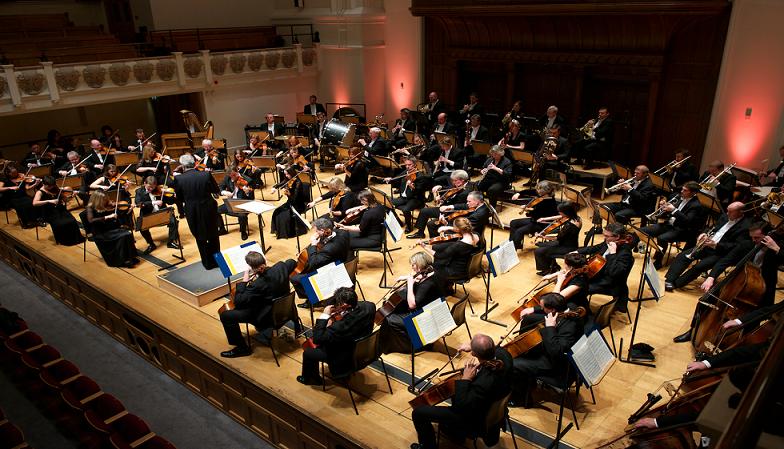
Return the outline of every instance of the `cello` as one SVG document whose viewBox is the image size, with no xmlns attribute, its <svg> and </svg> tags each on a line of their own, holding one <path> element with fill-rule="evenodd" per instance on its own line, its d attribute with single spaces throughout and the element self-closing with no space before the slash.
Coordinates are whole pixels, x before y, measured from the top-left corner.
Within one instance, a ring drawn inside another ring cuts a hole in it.
<svg viewBox="0 0 784 449">
<path fill-rule="evenodd" d="M 542 337 L 539 330 L 545 327 L 544 323 L 540 323 L 535 327 L 520 334 L 501 346 L 509 352 L 513 359 L 528 352 L 543 342 Z M 582 307 L 578 307 L 575 311 L 564 312 L 558 313 L 556 319 L 560 320 L 568 318 L 582 318 L 587 314 L 586 309 Z M 507 338 L 509 334 L 502 338 L 501 342 Z"/>
</svg>

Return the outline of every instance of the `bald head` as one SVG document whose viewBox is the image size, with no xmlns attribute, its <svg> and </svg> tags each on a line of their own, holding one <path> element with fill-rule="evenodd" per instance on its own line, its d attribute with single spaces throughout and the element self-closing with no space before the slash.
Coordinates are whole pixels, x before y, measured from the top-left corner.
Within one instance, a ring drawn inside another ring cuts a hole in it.
<svg viewBox="0 0 784 449">
<path fill-rule="evenodd" d="M 733 221 L 742 218 L 743 214 L 744 203 L 737 201 L 728 205 L 727 210 L 727 215 L 729 220 Z"/>
<path fill-rule="evenodd" d="M 483 334 L 475 334 L 471 341 L 471 349 L 473 354 L 481 361 L 495 359 L 494 352 L 495 345 L 491 337 Z"/>
</svg>

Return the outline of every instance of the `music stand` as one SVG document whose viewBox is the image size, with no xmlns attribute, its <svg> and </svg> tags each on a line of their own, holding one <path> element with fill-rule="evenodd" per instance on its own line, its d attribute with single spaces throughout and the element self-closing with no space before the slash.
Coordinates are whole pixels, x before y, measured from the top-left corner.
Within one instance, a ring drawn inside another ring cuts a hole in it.
<svg viewBox="0 0 784 449">
<path fill-rule="evenodd" d="M 628 179 L 633 176 L 633 171 L 626 167 L 613 161 L 609 161 L 610 168 L 611 168 L 613 173 L 619 178 Z"/>
<path fill-rule="evenodd" d="M 520 150 L 512 148 L 508 149 L 514 154 L 515 160 L 518 164 L 529 165 L 534 165 L 534 158 L 533 153 L 525 150 Z"/>
<path fill-rule="evenodd" d="M 490 290 L 490 283 L 492 276 L 488 274 L 486 278 L 483 270 L 483 278 L 485 279 L 486 291 L 485 312 L 480 316 L 480 320 L 490 323 L 498 325 L 505 328 L 507 327 L 505 324 L 491 320 L 488 317 L 490 312 L 496 308 L 499 304 L 494 302 Z M 488 226 L 491 230 L 490 243 L 489 247 L 493 249 L 494 229 L 493 223 L 494 224 L 503 228 L 503 225 L 497 212 L 493 206 L 485 202 L 486 207 L 488 207 L 491 213 L 490 218 L 490 222 Z M 492 307 L 489 306 L 492 301 L 494 303 Z"/>
<path fill-rule="evenodd" d="M 636 298 L 629 301 L 637 304 L 628 352 L 625 361 L 622 357 L 623 339 L 620 340 L 618 352 L 618 360 L 625 363 L 655 368 L 656 364 L 635 360 L 632 356 L 632 350 L 640 317 L 642 306 L 644 302 L 652 300 L 658 301 L 659 297 L 657 295 L 652 282 L 648 277 L 646 270 L 650 262 L 651 247 L 656 247 L 661 253 L 664 250 L 658 244 L 655 238 L 633 225 L 628 225 L 633 231 L 646 245 L 646 249 L 643 258 L 643 262 L 640 274 L 640 280 L 638 286 Z M 646 282 L 654 294 L 652 297 L 643 297 Z"/>
<path fill-rule="evenodd" d="M 246 203 L 252 202 L 255 200 L 224 198 L 224 204 L 226 205 L 228 212 L 235 214 L 249 215 L 252 212 L 236 207 Z M 263 232 L 264 224 L 263 218 L 261 213 L 257 214 L 260 239 L 260 245 L 266 255 L 271 250 L 271 246 L 267 247 L 265 243 L 264 234 Z"/>
<path fill-rule="evenodd" d="M 433 132 L 434 136 L 439 145 L 443 143 L 443 139 L 447 137 L 449 137 L 453 145 L 456 141 L 456 136 L 453 134 L 449 134 L 441 132 Z"/>
<path fill-rule="evenodd" d="M 67 187 L 74 189 L 81 187 L 82 184 L 83 174 L 68 176 L 64 177 L 60 177 L 58 183 L 60 188 Z"/>
<path fill-rule="evenodd" d="M 180 255 L 174 254 L 171 256 L 178 260 L 178 261 L 159 268 L 158 271 L 166 270 L 186 262 L 183 251 L 183 244 L 180 238 L 178 222 L 177 218 L 173 214 L 173 208 L 169 207 L 147 214 L 140 214 L 137 223 L 137 231 L 143 231 L 148 230 L 154 227 L 164 226 L 168 226 L 171 220 L 174 220 L 175 237 L 179 247 Z"/>
<path fill-rule="evenodd" d="M 301 112 L 297 112 L 296 115 L 296 121 L 298 124 L 302 124 L 308 126 L 310 126 L 316 123 L 316 121 L 317 117 L 314 115 L 308 114 Z"/>
<path fill-rule="evenodd" d="M 672 192 L 672 189 L 668 181 L 663 177 L 659 175 L 649 171 L 648 175 L 656 189 L 662 192 L 666 195 Z"/>
<path fill-rule="evenodd" d="M 493 143 L 474 140 L 473 139 L 470 143 L 473 149 L 475 154 L 479 155 L 483 155 L 487 156 L 491 147 Z"/>
<path fill-rule="evenodd" d="M 30 176 L 34 176 L 37 178 L 42 178 L 45 176 L 51 175 L 53 171 L 53 166 L 50 162 L 49 164 L 39 165 L 41 166 L 32 167 L 29 169 L 27 174 Z"/>
<path fill-rule="evenodd" d="M 379 156 L 373 155 L 372 157 L 377 163 L 381 167 L 390 169 L 393 173 L 402 167 L 393 159 L 389 157 Z"/>
<path fill-rule="evenodd" d="M 781 215 L 775 212 L 768 210 L 765 215 L 769 224 L 774 228 L 778 228 L 782 223 L 783 220 L 784 222 L 784 216 Z"/>
<path fill-rule="evenodd" d="M 407 144 L 413 144 L 414 132 L 412 131 L 405 131 L 403 132 L 405 139 L 406 137 Z"/>
<path fill-rule="evenodd" d="M 222 183 L 226 176 L 226 172 L 224 171 L 211 171 L 210 173 L 217 184 L 219 185 Z"/>
<path fill-rule="evenodd" d="M 708 209 L 710 214 L 714 217 L 723 213 L 723 208 L 717 197 L 710 194 L 702 190 L 701 190 L 696 193 L 697 198 L 702 205 L 704 207 Z"/>
</svg>

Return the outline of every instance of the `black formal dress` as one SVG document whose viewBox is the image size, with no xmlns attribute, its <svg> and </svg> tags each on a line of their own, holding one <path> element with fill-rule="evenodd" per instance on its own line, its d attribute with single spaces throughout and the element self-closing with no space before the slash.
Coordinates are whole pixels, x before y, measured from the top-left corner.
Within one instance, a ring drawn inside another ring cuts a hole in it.
<svg viewBox="0 0 784 449">
<path fill-rule="evenodd" d="M 120 223 L 116 218 L 107 219 L 105 217 L 114 213 L 114 209 L 103 211 L 97 211 L 88 207 L 85 211 L 90 230 L 93 234 L 95 243 L 107 265 L 111 267 L 125 266 L 130 261 L 137 257 L 137 253 L 132 232 L 126 229 L 121 228 Z"/>
<path fill-rule="evenodd" d="M 367 209 L 362 214 L 359 224 L 360 232 L 349 232 L 350 238 L 350 246 L 352 250 L 360 248 L 376 248 L 381 246 L 383 237 L 385 230 L 384 222 L 385 216 L 385 209 L 382 205 L 377 205 Z"/>
<path fill-rule="evenodd" d="M 304 349 L 303 358 L 302 376 L 307 380 L 319 378 L 318 362 L 326 361 L 333 376 L 340 377 L 347 375 L 351 371 L 353 354 L 356 340 L 366 336 L 372 331 L 374 323 L 375 307 L 373 303 L 365 301 L 359 301 L 356 307 L 347 312 L 341 319 L 328 325 L 329 320 L 320 318 L 316 320 L 313 330 L 313 341 L 318 347 Z"/>
<path fill-rule="evenodd" d="M 135 205 L 140 208 L 140 218 L 158 211 L 168 209 L 166 206 L 159 207 L 154 205 L 154 201 L 161 200 L 161 198 L 150 194 L 144 186 L 137 188 L 135 195 Z M 168 238 L 167 243 L 177 242 L 177 221 L 173 213 L 169 213 Z M 153 245 L 154 241 L 149 229 L 143 230 L 140 229 L 143 219 L 136 220 L 138 230 L 148 245 Z"/>
<path fill-rule="evenodd" d="M 527 218 L 514 219 L 510 223 L 510 235 L 509 240 L 514 242 L 516 248 L 523 248 L 525 234 L 532 235 L 546 228 L 548 224 L 536 222 L 539 219 L 558 215 L 557 207 L 557 203 L 555 199 L 551 197 L 547 197 L 540 202 L 536 204 L 530 209 L 526 211 Z"/>
<path fill-rule="evenodd" d="M 733 223 L 728 223 L 727 215 L 722 215 L 711 231 L 715 237 L 718 232 L 722 232 L 715 248 L 703 247 L 695 252 L 689 251 L 680 252 L 669 267 L 665 277 L 665 281 L 672 284 L 676 288 L 680 288 L 692 282 L 701 274 L 707 270 L 715 280 L 722 271 L 716 271 L 717 262 L 744 240 L 750 240 L 748 229 L 751 223 L 749 219 L 742 218 Z M 693 261 L 697 261 L 694 265 L 689 267 Z"/>
<path fill-rule="evenodd" d="M 368 184 L 369 173 L 367 165 L 362 160 L 356 162 L 348 169 L 349 173 L 346 173 L 345 180 L 345 184 L 353 193 L 357 193 L 367 188 Z"/>
<path fill-rule="evenodd" d="M 423 406 L 413 409 L 412 417 L 419 441 L 423 448 L 428 449 L 436 448 L 436 437 L 432 423 L 438 423 L 442 432 L 461 438 L 476 434 L 485 421 L 491 405 L 505 396 L 509 393 L 511 384 L 511 372 L 513 362 L 508 352 L 502 348 L 495 348 L 495 360 L 501 361 L 503 365 L 499 368 L 494 370 L 484 366 L 479 369 L 475 378 L 471 381 L 459 379 L 455 384 L 455 393 L 450 406 Z M 499 440 L 501 430 L 506 422 L 502 420 L 498 425 L 488 429 L 486 434 L 480 435 L 487 447 L 494 446 Z"/>
<path fill-rule="evenodd" d="M 408 182 L 408 174 L 399 180 L 399 185 L 400 195 L 392 200 L 394 207 L 403 212 L 405 220 L 406 227 L 409 231 L 413 226 L 413 217 L 412 212 L 417 209 L 421 209 L 425 204 L 425 196 L 429 179 L 427 176 L 421 173 L 415 173 L 416 177 L 411 186 Z"/>
<path fill-rule="evenodd" d="M 166 172 L 169 166 L 169 164 L 162 161 L 150 161 L 140 160 L 133 171 L 143 180 L 150 176 L 154 176 L 158 185 L 163 185 L 166 180 Z M 145 170 L 141 171 L 137 170 L 140 168 L 154 168 L 154 171 Z"/>
<path fill-rule="evenodd" d="M 330 191 L 321 196 L 322 200 L 327 200 L 329 203 L 329 211 L 338 213 L 333 215 L 328 212 L 320 217 L 331 218 L 338 222 L 345 217 L 347 210 L 359 205 L 359 202 L 356 195 L 351 191 L 345 192 L 337 199 L 335 199 L 337 193 Z"/>
<path fill-rule="evenodd" d="M 68 211 L 64 204 L 61 202 L 56 205 L 48 203 L 39 207 L 39 215 L 44 221 L 50 225 L 56 242 L 58 245 L 70 246 L 82 243 L 84 240 L 76 220 Z M 40 189 L 41 194 L 40 199 L 44 201 L 56 199 L 59 196 Z"/>
<path fill-rule="evenodd" d="M 606 261 L 605 265 L 590 281 L 588 288 L 588 294 L 592 294 L 597 293 L 610 295 L 617 300 L 617 306 L 622 310 L 627 305 L 629 298 L 628 278 L 634 264 L 634 259 L 632 253 L 632 247 L 628 244 L 621 244 L 617 245 L 615 254 L 609 254 L 607 244 L 603 242 L 599 244 L 585 247 L 577 249 L 578 253 L 582 254 L 588 257 L 598 254 L 603 255 Z"/>
<path fill-rule="evenodd" d="M 216 182 L 210 173 L 191 169 L 175 178 L 174 187 L 177 198 L 184 203 L 184 210 L 189 228 L 196 241 L 202 262 L 206 269 L 212 269 L 218 266 L 213 255 L 220 252 L 220 243 L 218 233 L 218 218 L 217 205 L 212 195 L 219 195 L 219 190 Z"/>
<path fill-rule="evenodd" d="M 308 262 L 301 273 L 291 277 L 291 281 L 299 298 L 307 298 L 302 282 L 304 277 L 322 267 L 328 264 L 338 262 L 345 262 L 352 259 L 352 254 L 349 242 L 349 236 L 347 232 L 342 230 L 335 230 L 331 236 L 322 244 L 320 248 L 309 245 L 305 248 L 308 253 Z"/>
<path fill-rule="evenodd" d="M 566 254 L 577 249 L 579 245 L 578 241 L 580 228 L 570 221 L 568 221 L 559 228 L 556 240 L 537 243 L 538 248 L 534 250 L 535 263 L 537 271 L 545 271 L 552 270 L 555 265 L 555 258 Z"/>
<path fill-rule="evenodd" d="M 410 353 L 412 349 L 412 344 L 404 326 L 404 318 L 416 309 L 420 309 L 424 306 L 439 298 L 445 298 L 447 293 L 445 287 L 447 282 L 437 271 L 414 285 L 415 309 L 409 309 L 406 298 L 407 292 L 406 287 L 400 292 L 402 299 L 393 313 L 387 316 L 386 320 L 382 323 L 380 339 L 383 353 L 397 352 L 402 353 Z"/>
<path fill-rule="evenodd" d="M 242 347 L 246 345 L 240 330 L 239 323 L 251 323 L 260 332 L 271 326 L 270 315 L 273 300 L 289 293 L 289 274 L 297 263 L 292 260 L 276 263 L 247 283 L 243 282 L 237 282 L 234 300 L 234 309 L 226 311 L 220 314 L 220 319 L 230 345 Z"/>
<path fill-rule="evenodd" d="M 303 222 L 293 214 L 298 213 L 303 214 L 307 209 L 307 205 L 310 200 L 310 186 L 295 178 L 291 188 L 288 188 L 287 201 L 276 208 L 273 212 L 271 220 L 272 224 L 271 231 L 276 234 L 277 239 L 284 239 L 298 236 L 307 233 L 307 228 Z"/>
<path fill-rule="evenodd" d="M 437 243 L 432 246 L 434 253 L 434 257 L 433 267 L 442 277 L 448 280 L 455 279 L 465 279 L 468 275 L 468 270 L 472 256 L 482 247 L 478 245 L 472 245 L 461 240 L 448 242 Z"/>
<path fill-rule="evenodd" d="M 496 164 L 493 158 L 488 157 L 484 163 L 482 168 L 486 168 L 491 164 L 495 164 L 497 168 L 501 169 L 503 173 L 499 173 L 495 170 L 488 170 L 478 185 L 479 190 L 483 192 L 487 198 L 491 206 L 495 207 L 499 196 L 506 189 L 507 189 L 512 181 L 513 171 L 513 164 L 508 158 L 504 157 Z"/>
<path fill-rule="evenodd" d="M 632 217 L 642 217 L 652 212 L 656 206 L 657 191 L 650 178 L 646 176 L 642 181 L 633 185 L 632 189 L 625 192 L 621 190 L 622 194 L 622 198 L 620 202 L 609 203 L 605 205 L 615 216 L 616 220 L 622 223 L 628 223 Z"/>
<path fill-rule="evenodd" d="M 6 207 L 13 208 L 16 213 L 20 223 L 23 228 L 33 227 L 36 221 L 39 217 L 39 211 L 33 205 L 32 199 L 27 193 L 26 185 L 23 181 L 17 190 L 8 190 L 3 192 L 3 200 L 7 205 Z M 12 187 L 21 183 L 6 179 L 2 179 L 3 187 Z"/>
</svg>

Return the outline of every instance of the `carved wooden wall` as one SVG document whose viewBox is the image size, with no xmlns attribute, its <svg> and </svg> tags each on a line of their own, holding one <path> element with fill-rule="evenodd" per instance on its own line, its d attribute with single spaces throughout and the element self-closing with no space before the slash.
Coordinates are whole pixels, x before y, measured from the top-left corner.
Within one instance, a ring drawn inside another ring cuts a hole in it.
<svg viewBox="0 0 784 449">
<path fill-rule="evenodd" d="M 478 92 L 486 110 L 505 114 L 515 99 L 522 99 L 526 115 L 543 115 L 548 105 L 555 104 L 571 124 L 579 127 L 603 105 L 609 107 L 617 123 L 613 159 L 632 164 L 642 161 L 655 168 L 671 160 L 675 149 L 686 146 L 699 160 L 705 140 L 721 61 L 731 4 L 724 0 L 665 1 L 657 0 L 529 1 L 412 0 L 412 14 L 425 17 L 426 89 L 438 91 L 447 104 L 463 106 L 471 90 Z"/>
</svg>

